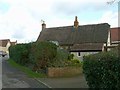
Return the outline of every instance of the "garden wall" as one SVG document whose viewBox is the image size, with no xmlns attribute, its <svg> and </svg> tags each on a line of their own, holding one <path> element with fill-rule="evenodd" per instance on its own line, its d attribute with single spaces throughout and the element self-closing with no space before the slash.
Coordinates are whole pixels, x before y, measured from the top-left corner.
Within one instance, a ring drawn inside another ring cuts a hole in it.
<svg viewBox="0 0 120 90">
<path fill-rule="evenodd" d="M 48 68 L 48 74 L 47 72 L 49 78 L 50 77 L 62 77 L 73 76 L 78 75 L 82 73 L 82 67 L 57 67 L 59 68 L 54 67 L 56 68 L 52 67 L 50 68 Z"/>
</svg>

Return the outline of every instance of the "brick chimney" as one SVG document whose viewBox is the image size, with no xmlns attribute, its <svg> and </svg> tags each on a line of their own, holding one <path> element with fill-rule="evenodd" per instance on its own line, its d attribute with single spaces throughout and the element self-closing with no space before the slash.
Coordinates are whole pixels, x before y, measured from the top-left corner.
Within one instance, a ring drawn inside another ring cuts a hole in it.
<svg viewBox="0 0 120 90">
<path fill-rule="evenodd" d="M 42 29 L 43 31 L 46 27 L 46 25 L 44 21 L 43 21 L 42 25 Z"/>
<path fill-rule="evenodd" d="M 74 26 L 76 29 L 79 25 L 79 23 L 77 19 L 77 16 L 75 16 Z"/>
</svg>

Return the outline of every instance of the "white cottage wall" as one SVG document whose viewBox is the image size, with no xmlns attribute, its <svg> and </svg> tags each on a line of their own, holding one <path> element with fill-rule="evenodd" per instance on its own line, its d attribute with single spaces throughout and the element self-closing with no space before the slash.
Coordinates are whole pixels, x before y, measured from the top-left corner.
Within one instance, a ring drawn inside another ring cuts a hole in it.
<svg viewBox="0 0 120 90">
<path fill-rule="evenodd" d="M 71 54 L 73 54 L 75 59 L 80 59 L 78 60 L 83 61 L 83 56 L 87 56 L 87 55 L 99 53 L 97 52 L 71 52 Z M 80 57 L 79 54 L 79 53 L 80 53 Z"/>
</svg>

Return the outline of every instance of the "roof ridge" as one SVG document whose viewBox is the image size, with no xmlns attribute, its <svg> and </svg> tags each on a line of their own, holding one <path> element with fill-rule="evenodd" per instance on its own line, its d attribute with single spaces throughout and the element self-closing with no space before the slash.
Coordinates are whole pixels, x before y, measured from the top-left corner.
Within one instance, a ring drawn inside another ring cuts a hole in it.
<svg viewBox="0 0 120 90">
<path fill-rule="evenodd" d="M 10 39 L 0 39 L 0 41 L 10 41 Z"/>
<path fill-rule="evenodd" d="M 64 28 L 69 27 L 73 27 L 73 25 L 69 25 L 71 26 L 66 26 L 54 27 L 45 28 L 48 29 L 59 28 Z"/>
<path fill-rule="evenodd" d="M 90 26 L 93 25 L 91 26 L 96 25 L 101 25 L 106 24 L 110 25 L 107 23 L 100 23 L 96 24 L 90 24 L 82 25 L 78 25 L 78 27 L 83 26 Z M 71 26 L 65 26 L 53 27 L 45 28 L 48 29 L 60 28 L 73 27 L 75 26 L 73 25 L 69 25 Z"/>
</svg>

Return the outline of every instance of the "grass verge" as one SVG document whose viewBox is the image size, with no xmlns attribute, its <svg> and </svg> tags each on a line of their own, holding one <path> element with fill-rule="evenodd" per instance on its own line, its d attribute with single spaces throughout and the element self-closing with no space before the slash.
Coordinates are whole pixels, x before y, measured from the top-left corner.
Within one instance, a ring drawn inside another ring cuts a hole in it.
<svg viewBox="0 0 120 90">
<path fill-rule="evenodd" d="M 22 66 L 19 64 L 18 64 L 12 60 L 10 59 L 9 58 L 8 62 L 10 65 L 24 72 L 28 77 L 35 78 L 42 78 L 47 77 L 47 75 L 43 73 L 36 73 L 31 70 L 28 68 L 24 66 Z"/>
</svg>

